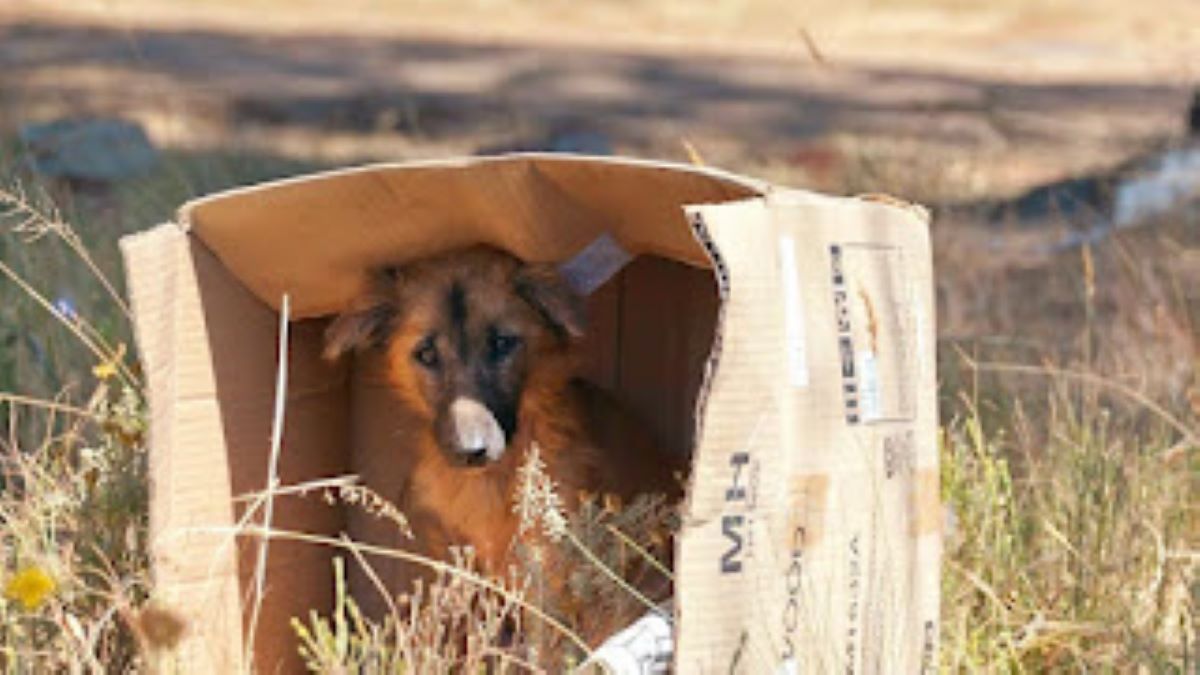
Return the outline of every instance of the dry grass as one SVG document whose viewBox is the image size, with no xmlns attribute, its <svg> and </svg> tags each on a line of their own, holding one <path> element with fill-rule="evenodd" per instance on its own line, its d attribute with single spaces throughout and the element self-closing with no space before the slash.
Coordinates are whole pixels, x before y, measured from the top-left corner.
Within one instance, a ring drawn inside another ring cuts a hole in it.
<svg viewBox="0 0 1200 675">
<path fill-rule="evenodd" d="M 521 629 L 524 582 L 507 584 L 494 591 L 473 583 L 472 563 L 469 553 L 455 552 L 453 569 L 465 573 L 452 573 L 442 569 L 430 584 L 419 582 L 414 591 L 392 601 L 392 612 L 381 621 L 373 621 L 365 617 L 346 589 L 342 558 L 335 559 L 336 606 L 332 615 L 326 618 L 312 612 L 307 623 L 296 620 L 292 624 L 300 640 L 300 651 L 311 672 L 356 672 L 377 673 L 400 672 L 480 672 L 490 665 L 496 673 L 523 672 L 530 669 L 525 660 L 504 645 L 510 633 Z M 360 555 L 359 563 L 369 565 Z"/>
<path fill-rule="evenodd" d="M 1179 433 L 1146 409 L 1106 399 L 1091 385 L 1046 372 L 1040 394 L 1016 396 L 982 374 L 982 391 L 964 392 L 943 432 L 943 491 L 958 523 L 948 544 L 943 617 L 943 662 L 954 671 L 993 670 L 1027 672 L 1090 670 L 1102 666 L 1122 671 L 1187 672 L 1195 665 L 1195 608 L 1198 579 L 1197 570 L 1196 445 L 1181 442 Z"/>
<path fill-rule="evenodd" d="M 957 532 L 948 543 L 943 618 L 945 664 L 955 670 L 1048 671 L 1193 672 L 1197 665 L 1197 605 L 1200 600 L 1200 518 L 1195 499 L 1200 478 L 1200 338 L 1195 321 L 1200 302 L 1192 261 L 1200 245 L 1199 210 L 1194 204 L 1138 230 L 1115 234 L 1095 247 L 1039 255 L 1010 251 L 985 256 L 956 233 L 939 249 L 943 328 L 955 337 L 944 341 L 942 376 L 944 381 L 943 492 L 958 520 Z"/>
</svg>

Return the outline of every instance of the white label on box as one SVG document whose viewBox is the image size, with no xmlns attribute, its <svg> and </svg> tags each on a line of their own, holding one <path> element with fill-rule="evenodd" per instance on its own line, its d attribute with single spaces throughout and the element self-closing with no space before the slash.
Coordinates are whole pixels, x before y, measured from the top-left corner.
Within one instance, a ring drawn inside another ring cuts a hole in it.
<svg viewBox="0 0 1200 675">
<path fill-rule="evenodd" d="M 804 311 L 797 265 L 794 238 L 788 235 L 782 235 L 779 242 L 780 272 L 782 284 L 790 382 L 795 388 L 805 388 L 809 386 L 804 319 Z"/>
<path fill-rule="evenodd" d="M 863 421 L 868 422 L 881 419 L 883 410 L 882 393 L 877 360 L 874 351 L 864 350 L 858 352 L 856 360 L 859 377 L 860 396 L 859 403 Z"/>
<path fill-rule="evenodd" d="M 582 296 L 589 296 L 623 269 L 633 258 L 610 233 L 604 233 L 573 257 L 559 266 L 559 272 L 575 292 Z"/>
</svg>

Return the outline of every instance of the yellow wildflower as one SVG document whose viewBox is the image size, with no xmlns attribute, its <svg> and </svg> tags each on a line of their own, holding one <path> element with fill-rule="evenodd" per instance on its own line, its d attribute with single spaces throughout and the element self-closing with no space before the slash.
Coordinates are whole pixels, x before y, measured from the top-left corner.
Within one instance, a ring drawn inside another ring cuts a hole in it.
<svg viewBox="0 0 1200 675">
<path fill-rule="evenodd" d="M 40 607 L 56 590 L 56 583 L 48 572 L 38 566 L 31 566 L 23 569 L 9 579 L 5 586 L 5 597 L 12 601 L 20 602 L 26 611 L 33 611 Z"/>
<path fill-rule="evenodd" d="M 92 370 L 95 377 L 100 380 L 105 380 L 115 376 L 117 372 L 115 363 L 111 362 L 106 362 L 95 365 Z"/>
<path fill-rule="evenodd" d="M 118 365 L 124 357 L 126 349 L 125 343 L 120 343 L 117 348 L 111 359 L 95 365 L 92 370 L 94 376 L 100 380 L 106 380 L 116 376 L 118 372 Z"/>
</svg>

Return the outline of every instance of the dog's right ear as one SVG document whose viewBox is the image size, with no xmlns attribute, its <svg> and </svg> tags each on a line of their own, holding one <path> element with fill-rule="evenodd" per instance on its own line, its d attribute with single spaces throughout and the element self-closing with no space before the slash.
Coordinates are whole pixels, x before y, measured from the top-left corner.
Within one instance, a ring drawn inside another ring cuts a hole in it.
<svg viewBox="0 0 1200 675">
<path fill-rule="evenodd" d="M 324 358 L 332 361 L 351 351 L 359 351 L 384 344 L 392 328 L 398 312 L 397 301 L 397 292 L 401 277 L 399 267 L 389 266 L 371 272 L 366 292 L 361 295 L 328 326 L 325 336 Z"/>
<path fill-rule="evenodd" d="M 584 335 L 586 320 L 583 300 L 570 287 L 556 268 L 545 264 L 527 264 L 518 271 L 515 281 L 515 290 L 518 296 L 522 298 L 540 314 L 550 328 L 563 338 L 578 339 Z"/>
</svg>

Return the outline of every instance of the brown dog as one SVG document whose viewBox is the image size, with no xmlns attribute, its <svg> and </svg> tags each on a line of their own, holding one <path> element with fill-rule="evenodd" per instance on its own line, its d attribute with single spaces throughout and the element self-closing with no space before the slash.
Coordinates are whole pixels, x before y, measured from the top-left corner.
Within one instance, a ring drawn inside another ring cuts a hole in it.
<svg viewBox="0 0 1200 675">
<path fill-rule="evenodd" d="M 650 437 L 602 392 L 578 377 L 577 349 L 585 325 L 582 304 L 551 266 L 526 264 L 497 249 L 481 246 L 375 272 L 368 290 L 327 329 L 326 356 L 333 359 L 351 350 L 386 349 L 389 382 L 422 424 L 414 435 L 397 441 L 413 467 L 402 510 L 408 513 L 418 544 L 441 558 L 449 545 L 472 545 L 484 572 L 501 575 L 512 561 L 511 549 L 519 524 L 513 509 L 519 467 L 535 442 L 565 506 L 573 508 L 581 493 L 612 494 L 628 501 L 644 493 L 678 497 L 680 461 L 659 452 Z"/>
</svg>

